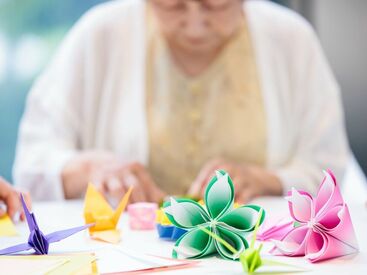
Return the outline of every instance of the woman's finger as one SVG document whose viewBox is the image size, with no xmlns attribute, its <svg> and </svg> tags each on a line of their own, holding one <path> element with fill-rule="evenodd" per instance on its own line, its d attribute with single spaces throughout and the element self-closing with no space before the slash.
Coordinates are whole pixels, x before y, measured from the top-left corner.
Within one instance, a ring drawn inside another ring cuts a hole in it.
<svg viewBox="0 0 367 275">
<path fill-rule="evenodd" d="M 133 203 L 138 202 L 143 202 L 147 200 L 144 189 L 143 190 L 143 185 L 140 181 L 140 180 L 133 172 L 133 171 L 126 170 L 123 174 L 124 181 L 127 187 L 128 188 L 133 187 L 133 190 L 131 194 L 131 200 L 129 200 Z"/>
<path fill-rule="evenodd" d="M 190 195 L 194 196 L 198 196 L 202 195 L 205 189 L 206 184 L 208 183 L 208 179 L 212 176 L 214 171 L 222 164 L 223 164 L 223 160 L 218 159 L 209 162 L 205 165 L 203 167 L 200 171 L 197 177 L 194 181 L 190 188 L 189 193 Z"/>
<path fill-rule="evenodd" d="M 119 178 L 115 176 L 110 176 L 112 177 L 107 178 L 106 185 L 107 189 L 107 193 L 111 196 L 115 198 L 121 198 L 124 193 L 126 192 L 126 188 L 124 183 L 121 182 Z"/>
<path fill-rule="evenodd" d="M 253 198 L 253 194 L 250 188 L 243 188 L 245 189 L 241 189 L 241 190 L 236 197 L 236 202 L 238 202 L 240 204 L 246 204 Z"/>
<path fill-rule="evenodd" d="M 142 188 L 141 189 L 146 201 L 153 202 L 156 198 L 156 193 L 157 195 L 156 189 L 157 189 L 156 185 L 150 175 L 147 171 L 144 166 L 138 163 L 136 163 L 132 165 L 133 172 L 134 170 L 134 175 L 136 175 Z"/>
<path fill-rule="evenodd" d="M 22 207 L 20 202 L 18 192 L 14 190 L 12 192 L 11 191 L 5 201 L 7 206 L 7 212 L 9 216 L 13 219 L 14 219 L 15 215 L 17 212 L 21 212 Z"/>
</svg>

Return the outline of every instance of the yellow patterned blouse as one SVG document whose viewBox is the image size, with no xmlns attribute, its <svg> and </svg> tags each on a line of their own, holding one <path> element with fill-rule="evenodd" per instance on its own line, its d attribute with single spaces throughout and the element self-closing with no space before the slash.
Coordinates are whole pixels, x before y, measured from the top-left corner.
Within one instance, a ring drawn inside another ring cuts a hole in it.
<svg viewBox="0 0 367 275">
<path fill-rule="evenodd" d="M 266 148 L 266 125 L 263 100 L 259 83 L 256 64 L 247 26 L 243 24 L 240 31 L 236 34 L 206 71 L 197 77 L 188 77 L 176 67 L 171 58 L 169 50 L 158 29 L 152 13 L 148 11 L 147 16 L 148 31 L 147 36 L 148 47 L 147 58 L 147 108 L 149 140 L 149 157 L 148 168 L 155 182 L 164 190 L 170 194 L 184 195 L 200 170 L 205 163 L 214 158 L 224 158 L 233 161 L 264 165 Z"/>
</svg>

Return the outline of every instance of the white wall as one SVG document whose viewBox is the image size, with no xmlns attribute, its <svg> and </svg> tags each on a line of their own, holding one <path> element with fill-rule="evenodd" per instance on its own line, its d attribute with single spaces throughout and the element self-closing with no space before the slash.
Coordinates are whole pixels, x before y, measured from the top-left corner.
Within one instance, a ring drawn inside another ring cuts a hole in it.
<svg viewBox="0 0 367 275">
<path fill-rule="evenodd" d="M 343 100 L 346 116 L 348 134 L 352 148 L 357 158 L 365 173 L 367 172 L 367 0 L 288 0 L 291 7 L 301 12 L 305 17 L 311 21 L 318 33 L 326 54 L 342 89 Z"/>
</svg>

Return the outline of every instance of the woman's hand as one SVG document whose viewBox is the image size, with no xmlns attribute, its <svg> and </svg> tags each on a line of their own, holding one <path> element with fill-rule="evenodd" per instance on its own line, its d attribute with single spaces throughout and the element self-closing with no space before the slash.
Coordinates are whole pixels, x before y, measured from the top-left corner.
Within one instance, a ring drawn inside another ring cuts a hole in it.
<svg viewBox="0 0 367 275">
<path fill-rule="evenodd" d="M 220 159 L 216 159 L 209 162 L 203 167 L 189 190 L 189 194 L 195 196 L 203 196 L 206 185 L 210 180 L 214 174 L 215 170 L 225 170 L 231 176 L 235 189 L 235 199 L 240 203 L 246 203 L 253 198 L 258 196 L 273 195 L 282 195 L 282 186 L 280 180 L 274 175 L 265 169 L 257 166 L 244 164 L 240 164 Z"/>
<path fill-rule="evenodd" d="M 133 163 L 123 164 L 114 154 L 102 152 L 86 152 L 80 154 L 64 167 L 62 174 L 65 198 L 74 198 L 80 196 L 86 189 L 88 182 L 92 182 L 105 196 L 111 199 L 120 200 L 130 186 L 135 186 L 131 195 L 130 202 L 139 202 L 143 201 L 158 202 L 163 199 L 165 193 L 160 190 L 154 182 L 148 172 L 142 164 L 135 162 Z"/>
<path fill-rule="evenodd" d="M 111 196 L 120 200 L 121 198 L 126 192 L 130 186 L 133 186 L 133 190 L 130 198 L 130 202 L 142 202 L 146 201 L 160 203 L 166 195 L 155 183 L 149 173 L 143 165 L 137 162 L 127 164 L 123 165 L 106 167 L 98 171 L 95 176 L 95 182 L 98 189 L 107 196 Z"/>
<path fill-rule="evenodd" d="M 23 222 L 25 220 L 25 216 L 22 205 L 21 206 L 20 195 L 20 191 L 14 188 L 9 184 L 2 178 L 0 176 L 0 202 L 4 202 L 6 206 L 6 211 L 1 206 L 0 209 L 0 217 L 4 216 L 6 212 L 7 213 L 13 220 L 15 215 L 18 211 L 20 214 L 20 218 Z M 30 208 L 31 204 L 30 195 L 26 192 L 22 192 L 23 196 L 28 207 Z"/>
</svg>

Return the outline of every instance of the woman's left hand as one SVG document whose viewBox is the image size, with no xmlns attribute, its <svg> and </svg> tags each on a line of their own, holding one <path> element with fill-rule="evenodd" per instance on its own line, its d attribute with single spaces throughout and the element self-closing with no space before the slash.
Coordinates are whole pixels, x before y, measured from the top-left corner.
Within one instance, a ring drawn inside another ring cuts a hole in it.
<svg viewBox="0 0 367 275">
<path fill-rule="evenodd" d="M 201 170 L 189 190 L 189 194 L 193 196 L 203 196 L 206 185 L 210 180 L 216 170 L 225 170 L 230 176 L 233 182 L 235 189 L 235 201 L 241 203 L 246 203 L 255 197 L 269 195 L 281 195 L 283 190 L 281 183 L 277 176 L 268 171 L 264 168 L 253 165 L 236 163 L 222 159 L 214 159 L 216 160 L 209 161 Z"/>
</svg>

